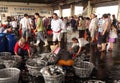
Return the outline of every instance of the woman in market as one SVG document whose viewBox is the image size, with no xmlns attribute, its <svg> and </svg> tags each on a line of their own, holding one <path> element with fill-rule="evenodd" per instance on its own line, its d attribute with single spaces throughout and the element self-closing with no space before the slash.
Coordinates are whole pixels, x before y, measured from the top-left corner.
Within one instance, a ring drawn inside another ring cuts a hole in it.
<svg viewBox="0 0 120 83">
<path fill-rule="evenodd" d="M 16 43 L 14 48 L 14 52 L 17 57 L 21 57 L 23 60 L 26 56 L 31 57 L 30 48 L 28 44 L 25 39 L 26 38 L 21 37 L 23 38 L 19 38 L 21 39 Z"/>
</svg>

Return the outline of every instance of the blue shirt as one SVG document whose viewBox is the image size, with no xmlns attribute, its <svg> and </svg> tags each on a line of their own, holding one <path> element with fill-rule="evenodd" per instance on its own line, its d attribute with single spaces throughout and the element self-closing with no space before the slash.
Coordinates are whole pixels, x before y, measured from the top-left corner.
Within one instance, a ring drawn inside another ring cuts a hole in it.
<svg viewBox="0 0 120 83">
<path fill-rule="evenodd" d="M 99 25 L 98 32 L 102 32 L 103 30 L 102 26 L 103 20 L 104 19 L 100 19 L 98 23 L 98 24 Z"/>
</svg>

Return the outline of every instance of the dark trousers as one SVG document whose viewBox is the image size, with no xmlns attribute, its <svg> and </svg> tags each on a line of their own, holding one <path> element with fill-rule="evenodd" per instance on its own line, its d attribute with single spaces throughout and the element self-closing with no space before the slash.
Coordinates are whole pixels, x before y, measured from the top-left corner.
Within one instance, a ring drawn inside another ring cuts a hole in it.
<svg viewBox="0 0 120 83">
<path fill-rule="evenodd" d="M 20 48 L 18 50 L 18 55 L 22 57 L 21 63 L 20 61 L 17 65 L 20 70 L 25 70 L 26 68 L 25 64 L 26 66 L 26 61 L 28 57 L 28 53 L 27 50 L 24 50 Z"/>
<path fill-rule="evenodd" d="M 67 32 L 63 32 L 62 35 L 61 43 L 60 47 L 63 49 L 66 49 L 67 48 L 66 44 L 67 46 Z"/>
<path fill-rule="evenodd" d="M 14 28 L 13 32 L 14 32 L 17 37 L 19 37 L 19 28 Z"/>
<path fill-rule="evenodd" d="M 84 38 L 85 30 L 79 30 L 79 38 Z"/>
<path fill-rule="evenodd" d="M 18 50 L 18 55 L 22 57 L 23 60 L 25 57 L 28 57 L 28 51 L 26 50 L 24 50 L 20 48 Z"/>
<path fill-rule="evenodd" d="M 90 33 L 88 29 L 86 29 L 86 32 L 89 39 L 90 37 Z"/>
</svg>

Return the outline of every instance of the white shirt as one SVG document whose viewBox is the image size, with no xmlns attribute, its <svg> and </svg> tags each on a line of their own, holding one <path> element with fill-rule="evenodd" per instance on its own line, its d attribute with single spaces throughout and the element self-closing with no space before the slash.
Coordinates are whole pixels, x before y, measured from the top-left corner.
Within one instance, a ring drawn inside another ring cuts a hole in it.
<svg viewBox="0 0 120 83">
<path fill-rule="evenodd" d="M 76 46 L 79 46 L 79 43 L 73 43 L 72 46 L 72 48 Z"/>
<path fill-rule="evenodd" d="M 4 29 L 3 27 L 0 27 L 0 33 L 3 33 Z"/>
<path fill-rule="evenodd" d="M 22 24 L 22 29 L 30 29 L 30 25 L 31 23 L 29 18 L 24 17 L 24 19 L 23 17 L 20 21 L 20 24 Z"/>
<path fill-rule="evenodd" d="M 66 21 L 64 20 L 62 20 L 62 26 L 61 24 L 62 31 L 60 32 L 67 32 L 66 23 Z"/>
<path fill-rule="evenodd" d="M 29 20 L 30 25 L 32 25 L 32 19 L 30 17 Z"/>
<path fill-rule="evenodd" d="M 117 38 L 117 36 L 116 29 L 112 29 L 111 31 L 110 29 L 109 37 L 112 38 Z"/>
<path fill-rule="evenodd" d="M 78 40 L 79 42 L 79 46 L 82 47 L 89 43 L 88 41 L 83 38 L 79 38 Z"/>
<path fill-rule="evenodd" d="M 13 28 L 17 28 L 17 22 L 16 21 L 12 21 L 11 24 L 11 25 Z"/>
<path fill-rule="evenodd" d="M 7 33 L 7 29 L 6 28 L 3 32 L 3 33 Z"/>
<path fill-rule="evenodd" d="M 96 30 L 98 22 L 97 18 L 93 18 L 95 19 L 92 19 L 89 26 L 89 30 Z"/>
<path fill-rule="evenodd" d="M 54 20 L 56 19 L 52 19 L 51 24 L 51 29 L 55 32 L 57 32 L 61 30 L 62 24 L 62 20 L 60 19 Z"/>
</svg>

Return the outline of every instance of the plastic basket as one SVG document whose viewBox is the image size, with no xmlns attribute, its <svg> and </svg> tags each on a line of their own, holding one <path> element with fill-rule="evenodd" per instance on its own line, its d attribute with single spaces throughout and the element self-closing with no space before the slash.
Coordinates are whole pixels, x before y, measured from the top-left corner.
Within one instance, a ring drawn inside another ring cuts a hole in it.
<svg viewBox="0 0 120 83">
<path fill-rule="evenodd" d="M 45 83 L 63 83 L 64 79 L 64 75 L 62 74 L 58 74 L 60 75 L 52 76 L 43 75 Z"/>
<path fill-rule="evenodd" d="M 4 55 L 6 56 L 0 56 L 0 58 L 5 66 L 6 66 L 6 68 L 12 67 L 16 67 L 15 66 L 17 63 L 15 60 L 14 56 L 8 55 Z"/>
<path fill-rule="evenodd" d="M 6 43 L 6 36 L 5 38 L 6 34 L 4 33 L 0 33 L 0 52 L 6 51 L 6 46 L 7 48 Z"/>
<path fill-rule="evenodd" d="M 77 63 L 79 64 L 73 66 L 75 71 L 76 76 L 80 77 L 81 78 L 88 78 L 92 72 L 92 71 L 94 67 L 94 66 L 91 62 L 83 61 L 81 62 Z M 77 65 L 81 65 L 79 67 Z"/>
<path fill-rule="evenodd" d="M 60 68 L 61 69 L 63 67 L 55 65 L 49 65 L 51 66 L 47 66 L 43 68 L 42 68 L 40 72 L 42 73 L 42 75 L 44 78 L 45 83 L 64 83 L 64 79 L 65 77 L 66 71 L 62 70 L 59 71 L 63 71 L 61 73 L 57 74 L 54 73 L 53 75 L 52 72 L 56 70 L 56 69 L 53 68 L 58 67 L 58 70 Z M 50 70 L 50 68 L 51 68 L 51 69 Z M 52 73 L 50 73 L 50 72 L 51 72 Z"/>
<path fill-rule="evenodd" d="M 16 55 L 12 55 L 12 56 L 17 63 L 21 62 L 22 60 L 22 59 L 17 57 Z"/>
<path fill-rule="evenodd" d="M 7 50 L 10 52 L 14 54 L 14 47 L 17 40 L 15 36 L 15 34 L 9 34 L 5 37 L 7 37 L 7 43 L 8 41 L 7 46 L 8 46 Z"/>
<path fill-rule="evenodd" d="M 16 68 L 4 68 L 6 69 L 1 69 L 0 72 L 0 83 L 18 83 L 19 78 L 20 70 Z"/>
<path fill-rule="evenodd" d="M 84 61 L 84 59 L 85 59 L 83 55 L 76 57 L 74 61 L 76 62 L 74 63 Z"/>
<path fill-rule="evenodd" d="M 11 56 L 11 53 L 9 52 L 0 52 L 0 56 L 9 56 L 7 55 Z"/>
<path fill-rule="evenodd" d="M 41 68 L 45 67 L 47 64 L 45 61 L 41 60 L 40 61 L 45 64 L 43 65 L 39 65 L 40 64 L 38 60 L 32 62 L 32 60 L 30 61 L 29 59 L 26 63 L 26 65 L 29 71 L 29 75 L 30 74 L 33 76 L 37 76 L 35 77 L 43 75 L 39 72 Z M 37 64 L 37 66 L 32 65 L 35 64 L 33 63 Z"/>
<path fill-rule="evenodd" d="M 12 60 L 7 60 L 9 61 L 3 61 L 3 65 L 4 64 L 6 68 L 10 68 L 15 67 L 16 63 L 16 62 Z"/>
</svg>

